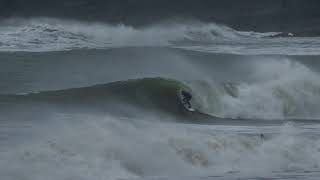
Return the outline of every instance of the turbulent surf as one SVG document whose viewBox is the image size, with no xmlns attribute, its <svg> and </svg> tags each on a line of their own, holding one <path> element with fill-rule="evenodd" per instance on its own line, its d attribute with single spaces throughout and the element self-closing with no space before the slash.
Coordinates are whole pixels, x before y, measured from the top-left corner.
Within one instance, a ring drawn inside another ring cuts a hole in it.
<svg viewBox="0 0 320 180">
<path fill-rule="evenodd" d="M 63 2 L 59 0 L 45 3 L 35 0 L 26 3 L 20 0 L 0 1 L 0 179 L 11 180 L 66 179 L 70 180 L 131 179 L 151 180 L 208 179 L 319 179 L 320 173 L 319 135 L 320 123 L 320 45 L 319 28 L 315 26 L 319 15 L 316 1 L 303 2 L 299 0 L 258 2 L 249 0 L 234 2 L 213 0 L 200 2 L 185 0 L 183 9 L 180 2 L 170 1 L 139 2 L 86 0 L 80 1 L 67 0 Z"/>
</svg>

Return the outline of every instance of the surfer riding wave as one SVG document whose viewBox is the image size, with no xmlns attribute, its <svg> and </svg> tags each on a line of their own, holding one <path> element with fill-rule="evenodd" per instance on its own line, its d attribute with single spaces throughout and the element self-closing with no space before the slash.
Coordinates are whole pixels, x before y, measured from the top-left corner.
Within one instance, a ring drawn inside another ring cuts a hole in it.
<svg viewBox="0 0 320 180">
<path fill-rule="evenodd" d="M 192 95 L 188 92 L 184 90 L 181 91 L 182 99 L 182 100 L 185 106 L 190 109 L 192 108 L 191 103 Z"/>
</svg>

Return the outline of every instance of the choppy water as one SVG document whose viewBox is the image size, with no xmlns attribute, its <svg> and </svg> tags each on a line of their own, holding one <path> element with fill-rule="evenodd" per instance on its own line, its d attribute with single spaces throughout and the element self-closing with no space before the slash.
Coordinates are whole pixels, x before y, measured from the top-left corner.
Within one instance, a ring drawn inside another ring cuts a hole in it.
<svg viewBox="0 0 320 180">
<path fill-rule="evenodd" d="M 262 33 L 237 31 L 226 26 L 215 24 L 193 23 L 160 24 L 137 28 L 124 25 L 113 25 L 81 22 L 53 19 L 37 18 L 35 19 L 11 19 L 3 21 L 0 26 L 0 163 L 1 179 L 135 179 L 154 180 L 201 179 L 318 179 L 320 160 L 319 124 L 320 120 L 320 84 L 319 37 L 278 37 L 276 32 Z M 179 93 L 182 89 L 192 94 L 191 103 L 197 112 L 189 112 L 183 107 Z"/>
</svg>

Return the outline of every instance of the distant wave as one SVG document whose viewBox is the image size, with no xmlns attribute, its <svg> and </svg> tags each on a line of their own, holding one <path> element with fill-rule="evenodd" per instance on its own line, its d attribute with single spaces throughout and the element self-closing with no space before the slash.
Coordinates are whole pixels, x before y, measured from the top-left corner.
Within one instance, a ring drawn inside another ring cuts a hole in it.
<svg viewBox="0 0 320 180">
<path fill-rule="evenodd" d="M 1 21 L 0 26 L 0 51 L 7 51 L 11 52 L 20 51 L 40 52 L 53 51 L 63 51 L 77 49 L 102 49 L 128 47 L 146 46 L 150 46 L 180 48 L 188 50 L 216 53 L 245 54 L 274 54 L 297 55 L 320 55 L 320 43 L 319 38 L 315 37 L 311 38 L 293 37 L 290 36 L 284 37 L 283 33 L 275 32 L 260 33 L 251 31 L 238 31 L 226 26 L 213 23 L 190 22 L 166 23 L 155 24 L 137 28 L 121 24 L 115 25 L 96 23 L 89 23 L 67 20 L 42 18 L 34 19 L 9 19 Z"/>
<path fill-rule="evenodd" d="M 54 51 L 75 49 L 84 48 L 108 48 L 130 46 L 164 46 L 173 45 L 180 42 L 191 43 L 206 43 L 215 42 L 221 40 L 231 40 L 243 37 L 263 37 L 278 34 L 276 33 L 266 33 L 244 32 L 240 32 L 225 26 L 212 23 L 208 24 L 198 23 L 180 23 L 158 24 L 137 28 L 121 24 L 117 25 L 113 25 L 97 23 L 88 23 L 66 20 L 41 18 L 35 19 L 10 19 L 3 21 L 0 27 L 0 38 L 1 42 L 0 50 L 5 51 Z"/>
</svg>

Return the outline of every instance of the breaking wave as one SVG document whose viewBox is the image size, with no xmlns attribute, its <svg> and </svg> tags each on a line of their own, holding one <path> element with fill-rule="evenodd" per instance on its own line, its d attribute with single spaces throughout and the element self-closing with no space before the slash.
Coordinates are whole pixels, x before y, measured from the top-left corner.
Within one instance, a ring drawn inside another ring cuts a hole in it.
<svg viewBox="0 0 320 180">
<path fill-rule="evenodd" d="M 296 54 L 298 49 L 308 48 L 310 53 L 317 54 L 318 50 L 314 39 L 310 39 L 276 38 L 272 38 L 280 33 L 275 32 L 263 33 L 239 31 L 233 29 L 226 26 L 213 23 L 190 22 L 178 23 L 169 22 L 156 24 L 140 27 L 133 27 L 122 24 L 116 25 L 104 24 L 45 18 L 34 18 L 32 19 L 9 19 L 1 21 L 0 30 L 0 51 L 30 51 L 34 52 L 51 51 L 59 51 L 86 48 L 91 49 L 99 49 L 135 46 L 162 46 L 177 47 L 186 49 L 207 51 L 208 52 L 233 53 L 238 54 L 252 53 L 253 50 L 258 53 L 277 54 Z M 309 43 L 311 47 L 299 46 L 301 41 L 311 41 L 314 43 Z M 290 47 L 283 46 L 281 42 L 291 40 L 292 42 Z M 260 53 L 256 48 L 258 43 L 263 45 Z M 276 47 L 268 47 L 274 44 L 281 45 Z"/>
<path fill-rule="evenodd" d="M 208 42 L 218 38 L 236 38 L 240 33 L 230 28 L 214 24 L 203 24 L 199 23 L 195 24 L 179 24 L 155 25 L 146 27 L 136 28 L 122 24 L 116 25 L 112 25 L 97 23 L 82 23 L 74 21 L 51 19 L 34 19 L 26 20 L 12 19 L 3 22 L 0 29 L 1 49 L 3 51 L 54 51 L 75 49 L 84 48 L 109 48 L 129 46 L 168 46 L 171 42 L 184 41 L 189 41 Z"/>
<path fill-rule="evenodd" d="M 306 130 L 295 127 L 291 125 L 286 125 L 278 130 L 272 130 L 265 128 L 253 127 L 251 131 L 246 127 L 214 126 L 173 126 L 169 124 L 138 124 L 118 121 L 118 118 L 74 115 L 61 115 L 55 118 L 60 118 L 59 125 L 47 122 L 46 131 L 35 139 L 26 139 L 27 143 L 21 143 L 15 148 L 1 154 L 2 160 L 9 164 L 1 169 L 3 177 L 14 179 L 24 176 L 21 172 L 26 173 L 40 170 L 39 173 L 28 174 L 29 179 L 41 179 L 46 178 L 51 179 L 60 178 L 99 179 L 106 177 L 113 180 L 120 179 L 131 179 L 158 176 L 208 176 L 213 174 L 221 174 L 225 176 L 234 174 L 239 179 L 239 172 L 254 173 L 266 173 L 269 177 L 271 173 L 297 171 L 318 171 L 320 163 L 319 154 L 319 141 L 317 137 L 301 136 Z M 260 139 L 258 134 L 262 132 L 266 133 L 265 139 Z M 245 130 L 249 133 L 240 133 Z M 270 135 L 268 132 L 276 133 Z"/>
<path fill-rule="evenodd" d="M 220 84 L 209 82 L 199 82 L 191 84 L 193 91 L 197 93 L 196 104 L 201 111 L 221 117 L 238 118 L 278 119 L 306 118 L 307 119 L 319 118 L 320 115 L 317 109 L 320 107 L 320 91 L 319 74 L 313 71 L 300 63 L 288 60 L 279 61 L 275 61 L 271 59 L 265 59 L 265 61 L 253 63 L 253 67 L 254 71 L 251 75 L 257 79 L 249 83 L 224 83 Z"/>
<path fill-rule="evenodd" d="M 215 117 L 224 118 L 241 119 L 245 118 L 252 119 L 319 119 L 320 115 L 318 109 L 320 106 L 320 90 L 319 75 L 300 63 L 285 60 L 280 62 L 275 62 L 257 63 L 254 69 L 258 72 L 255 76 L 260 81 L 250 83 L 212 82 L 202 80 L 196 81 L 180 81 L 171 79 L 157 78 L 146 78 L 115 82 L 106 84 L 80 88 L 27 94 L 21 95 L 14 95 L 4 96 L 7 100 L 32 101 L 48 102 L 76 106 L 82 105 L 91 106 L 96 105 L 95 108 L 104 108 L 115 105 L 115 102 L 123 102 L 145 110 L 149 110 L 158 111 L 172 114 L 175 116 L 193 116 L 183 108 L 179 94 L 182 89 L 191 93 L 193 97 L 191 100 L 192 106 L 196 109 L 198 114 L 208 114 Z"/>
<path fill-rule="evenodd" d="M 217 53 L 246 54 L 279 54 L 298 55 L 311 54 L 318 55 L 320 51 L 319 48 L 319 37 L 302 37 L 282 36 L 286 33 L 276 32 L 271 32 L 261 33 L 250 31 L 238 31 L 229 27 L 220 24 L 191 21 L 177 22 L 166 22 L 150 25 L 138 27 L 122 24 L 114 25 L 108 24 L 83 22 L 68 20 L 45 18 L 33 18 L 29 19 L 9 19 L 0 21 L 0 51 L 27 51 L 34 52 L 61 51 L 77 49 L 104 49 L 125 47 L 150 46 L 181 48 L 189 50 Z"/>
</svg>

